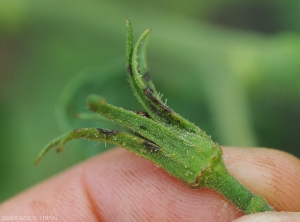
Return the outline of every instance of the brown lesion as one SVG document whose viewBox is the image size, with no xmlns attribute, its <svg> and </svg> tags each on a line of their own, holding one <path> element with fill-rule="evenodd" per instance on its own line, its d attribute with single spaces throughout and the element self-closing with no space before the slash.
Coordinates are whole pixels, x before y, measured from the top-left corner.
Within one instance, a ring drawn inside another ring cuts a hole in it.
<svg viewBox="0 0 300 222">
<path fill-rule="evenodd" d="M 133 75 L 133 71 L 131 66 L 128 66 L 127 69 L 127 73 L 132 76 Z"/>
<path fill-rule="evenodd" d="M 161 148 L 159 146 L 152 142 L 145 140 L 144 142 L 143 140 L 143 145 L 144 145 L 152 152 L 157 152 L 161 150 Z"/>
<path fill-rule="evenodd" d="M 147 112 L 141 111 L 136 111 L 135 113 L 141 116 L 148 118 L 150 118 L 150 116 Z"/>
<path fill-rule="evenodd" d="M 151 79 L 150 73 L 148 70 L 143 76 L 144 80 L 148 82 L 149 82 L 153 79 Z"/>
<path fill-rule="evenodd" d="M 106 130 L 101 128 L 97 128 L 97 129 L 100 134 L 104 134 L 106 138 L 110 136 L 115 135 L 120 132 L 116 130 Z"/>
</svg>

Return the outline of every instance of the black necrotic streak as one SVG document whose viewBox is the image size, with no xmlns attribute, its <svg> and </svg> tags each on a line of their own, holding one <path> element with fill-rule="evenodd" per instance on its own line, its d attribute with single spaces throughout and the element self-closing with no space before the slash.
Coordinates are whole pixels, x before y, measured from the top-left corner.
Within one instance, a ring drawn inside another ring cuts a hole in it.
<svg viewBox="0 0 300 222">
<path fill-rule="evenodd" d="M 143 90 L 145 95 L 150 99 L 157 105 L 160 107 L 165 111 L 169 113 L 173 113 L 173 111 L 156 98 L 152 92 L 151 89 L 147 88 Z"/>
<path fill-rule="evenodd" d="M 99 128 L 97 128 L 98 132 L 101 134 L 105 134 L 106 138 L 107 136 L 111 136 L 116 134 L 119 132 L 116 130 L 107 130 Z"/>
<path fill-rule="evenodd" d="M 150 151 L 152 152 L 152 151 L 156 152 L 160 150 L 161 150 L 161 148 L 157 146 L 157 145 L 153 143 L 148 141 L 144 141 L 143 144 L 148 148 L 149 148 Z"/>
</svg>

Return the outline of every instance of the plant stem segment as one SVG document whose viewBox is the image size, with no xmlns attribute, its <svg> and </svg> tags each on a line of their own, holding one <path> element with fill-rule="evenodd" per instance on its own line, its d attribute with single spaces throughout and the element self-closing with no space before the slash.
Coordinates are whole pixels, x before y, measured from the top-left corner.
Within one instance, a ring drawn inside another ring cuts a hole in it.
<svg viewBox="0 0 300 222">
<path fill-rule="evenodd" d="M 76 129 L 54 140 L 45 146 L 37 158 L 36 165 L 47 151 L 54 147 L 58 147 L 58 151 L 62 151 L 66 143 L 71 140 L 81 138 L 114 144 L 125 148 L 149 160 L 169 173 L 184 182 L 192 189 L 206 188 L 215 190 L 223 195 L 246 214 L 274 210 L 263 197 L 254 194 L 232 176 L 228 172 L 222 158 L 222 151 L 219 145 L 213 142 L 210 137 L 204 131 L 175 112 L 162 102 L 151 79 L 147 64 L 145 60 L 146 38 L 151 29 L 145 31 L 133 47 L 132 27 L 130 22 L 126 19 L 127 35 L 126 53 L 128 78 L 134 94 L 145 110 L 135 112 L 123 109 L 106 103 L 104 99 L 96 95 L 92 95 L 87 98 L 87 104 L 90 110 L 128 128 L 131 132 L 122 132 L 115 130 L 110 130 L 99 128 L 88 128 Z"/>
<path fill-rule="evenodd" d="M 207 170 L 203 170 L 201 175 L 199 177 L 199 186 L 204 187 L 215 190 L 224 196 L 233 203 L 241 210 L 246 214 L 257 213 L 255 212 L 275 211 L 267 202 L 262 196 L 257 195 L 253 193 L 248 189 L 228 172 L 225 166 L 223 160 L 220 161 L 216 161 L 208 173 Z"/>
</svg>

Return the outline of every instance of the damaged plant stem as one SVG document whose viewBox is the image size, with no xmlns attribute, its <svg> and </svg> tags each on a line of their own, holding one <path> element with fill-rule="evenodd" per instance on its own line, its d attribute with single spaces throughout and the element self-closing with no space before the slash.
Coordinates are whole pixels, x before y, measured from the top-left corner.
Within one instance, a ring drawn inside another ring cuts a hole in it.
<svg viewBox="0 0 300 222">
<path fill-rule="evenodd" d="M 222 156 L 222 150 L 218 144 L 212 141 L 210 137 L 202 130 L 175 112 L 163 103 L 151 79 L 145 57 L 147 42 L 147 37 L 151 30 L 149 29 L 142 34 L 135 45 L 133 45 L 133 33 L 131 23 L 126 19 L 127 36 L 126 45 L 127 72 L 129 81 L 134 94 L 145 110 L 135 112 L 126 110 L 106 103 L 104 99 L 96 95 L 90 95 L 87 99 L 87 103 L 90 110 L 130 129 L 132 133 L 114 130 L 110 130 L 99 128 L 84 128 L 76 129 L 54 140 L 44 147 L 37 158 L 36 165 L 47 151 L 54 147 L 58 147 L 58 151 L 62 151 L 67 142 L 74 139 L 81 138 L 114 144 L 122 147 L 137 154 L 142 157 L 149 160 L 186 184 L 192 189 L 206 188 L 214 190 L 223 195 L 246 214 L 268 211 L 275 211 L 262 196 L 254 194 L 227 172 Z"/>
</svg>

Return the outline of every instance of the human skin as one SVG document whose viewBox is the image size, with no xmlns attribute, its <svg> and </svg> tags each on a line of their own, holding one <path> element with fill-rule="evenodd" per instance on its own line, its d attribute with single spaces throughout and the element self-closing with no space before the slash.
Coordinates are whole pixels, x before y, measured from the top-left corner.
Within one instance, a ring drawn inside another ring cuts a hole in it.
<svg viewBox="0 0 300 222">
<path fill-rule="evenodd" d="M 245 216 L 223 197 L 214 191 L 205 189 L 191 190 L 183 183 L 152 163 L 130 152 L 120 148 L 115 148 L 77 165 L 66 171 L 43 182 L 1 204 L 0 209 L 0 221 L 2 216 L 56 216 L 58 221 L 163 221 L 220 221 L 224 222 L 236 219 L 236 222 L 261 221 L 300 221 L 300 215 L 296 213 L 262 213 L 255 216 Z M 225 163 L 231 173 L 248 188 L 254 192 L 265 197 L 268 201 L 277 211 L 294 212 L 300 211 L 300 160 L 292 155 L 276 150 L 260 148 L 241 148 L 223 147 Z"/>
</svg>

